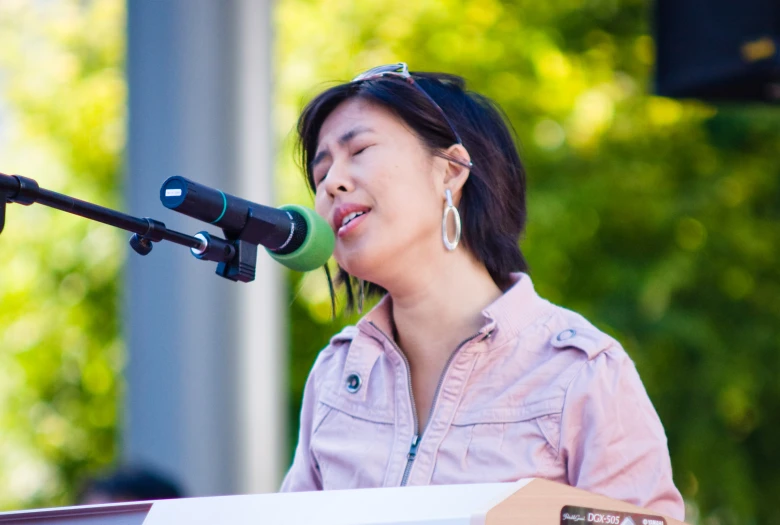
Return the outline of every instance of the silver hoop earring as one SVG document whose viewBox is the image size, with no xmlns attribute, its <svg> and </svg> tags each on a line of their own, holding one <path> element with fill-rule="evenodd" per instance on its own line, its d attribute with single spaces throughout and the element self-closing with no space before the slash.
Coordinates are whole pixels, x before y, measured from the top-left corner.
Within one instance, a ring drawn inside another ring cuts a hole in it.
<svg viewBox="0 0 780 525">
<path fill-rule="evenodd" d="M 461 222 L 458 210 L 453 204 L 451 189 L 445 189 L 446 203 L 443 214 L 442 223 L 442 239 L 445 246 L 448 251 L 453 251 L 457 246 L 461 237 Z M 453 213 L 455 228 L 455 237 L 453 241 L 450 241 L 448 237 L 447 226 L 447 221 L 449 213 Z"/>
<path fill-rule="evenodd" d="M 358 313 L 361 314 L 363 313 L 364 295 L 364 280 L 360 279 L 359 280 L 359 284 L 358 307 Z"/>
</svg>

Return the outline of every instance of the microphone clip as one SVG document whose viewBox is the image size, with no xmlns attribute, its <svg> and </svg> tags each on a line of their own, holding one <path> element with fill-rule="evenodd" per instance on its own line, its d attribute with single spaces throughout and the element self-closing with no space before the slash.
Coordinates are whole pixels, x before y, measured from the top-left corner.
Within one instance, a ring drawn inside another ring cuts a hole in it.
<svg viewBox="0 0 780 525">
<path fill-rule="evenodd" d="M 191 248 L 192 255 L 201 260 L 214 261 L 218 263 L 216 273 L 222 277 L 233 281 L 250 282 L 254 280 L 255 276 L 257 252 L 257 246 L 239 238 L 229 239 L 223 239 L 213 236 L 204 230 L 193 236 L 203 242 L 199 248 Z"/>
</svg>

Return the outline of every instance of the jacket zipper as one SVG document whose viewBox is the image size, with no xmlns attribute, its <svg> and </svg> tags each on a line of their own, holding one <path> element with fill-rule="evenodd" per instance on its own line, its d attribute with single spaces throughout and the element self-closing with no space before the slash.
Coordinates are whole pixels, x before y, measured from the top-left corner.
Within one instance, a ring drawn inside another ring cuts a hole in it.
<svg viewBox="0 0 780 525">
<path fill-rule="evenodd" d="M 405 486 L 408 480 L 409 473 L 412 465 L 415 459 L 421 436 L 418 434 L 414 434 L 409 453 L 407 455 L 407 461 L 402 479 L 400 486 Z"/>
<path fill-rule="evenodd" d="M 393 339 L 389 338 L 381 329 L 372 322 L 369 323 L 386 338 L 401 356 L 405 363 L 407 375 L 407 383 L 412 409 L 415 433 L 413 437 L 409 452 L 407 455 L 407 461 L 400 486 L 404 487 L 407 483 L 411 468 L 416 456 L 419 445 L 425 431 L 430 423 L 431 417 L 435 408 L 439 393 L 450 365 L 455 357 L 464 346 L 482 333 L 479 332 L 462 341 L 451 354 L 446 363 L 437 385 L 427 420 L 425 429 L 420 433 L 416 406 L 412 389 L 410 365 L 407 358 L 403 352 Z"/>
</svg>

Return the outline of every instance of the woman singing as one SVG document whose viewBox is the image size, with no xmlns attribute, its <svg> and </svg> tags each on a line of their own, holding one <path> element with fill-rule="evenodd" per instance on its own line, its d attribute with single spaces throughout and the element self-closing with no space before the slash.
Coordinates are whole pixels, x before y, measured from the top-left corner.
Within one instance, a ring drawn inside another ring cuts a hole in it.
<svg viewBox="0 0 780 525">
<path fill-rule="evenodd" d="M 330 223 L 337 237 L 334 256 L 340 267 L 340 281 L 361 283 L 347 288 L 351 300 L 362 304 L 363 292 L 385 294 L 381 301 L 355 325 L 334 336 L 315 362 L 304 392 L 300 435 L 294 461 L 281 487 L 285 491 L 512 481 L 529 477 L 545 478 L 646 507 L 680 520 L 684 518 L 683 501 L 673 482 L 665 432 L 633 364 L 619 343 L 573 312 L 546 301 L 535 292 L 519 243 L 526 221 L 525 172 L 499 107 L 486 97 L 466 90 L 462 79 L 448 74 L 410 73 L 404 63 L 378 67 L 319 95 L 305 109 L 298 123 L 303 164 L 315 196 L 315 210 Z"/>
</svg>

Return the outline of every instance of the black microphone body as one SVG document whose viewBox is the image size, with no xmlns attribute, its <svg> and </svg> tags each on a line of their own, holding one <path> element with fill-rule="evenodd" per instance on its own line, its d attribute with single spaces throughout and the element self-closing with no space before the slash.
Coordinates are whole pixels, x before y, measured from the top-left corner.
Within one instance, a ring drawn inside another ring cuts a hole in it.
<svg viewBox="0 0 780 525">
<path fill-rule="evenodd" d="M 193 218 L 213 224 L 223 230 L 228 238 L 239 239 L 255 245 L 261 245 L 279 254 L 292 253 L 303 244 L 307 236 L 307 223 L 302 215 L 293 210 L 284 210 L 251 202 L 194 182 L 180 176 L 174 176 L 167 179 L 163 184 L 160 191 L 160 198 L 164 206 Z"/>
</svg>

